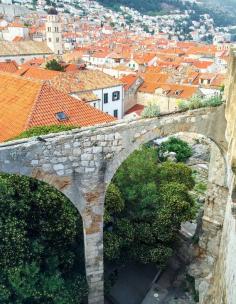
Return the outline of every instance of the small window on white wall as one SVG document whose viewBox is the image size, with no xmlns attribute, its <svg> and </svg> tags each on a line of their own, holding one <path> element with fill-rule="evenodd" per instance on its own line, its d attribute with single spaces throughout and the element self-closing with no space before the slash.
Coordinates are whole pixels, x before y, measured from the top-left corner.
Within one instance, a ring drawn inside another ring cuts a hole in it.
<svg viewBox="0 0 236 304">
<path fill-rule="evenodd" d="M 116 109 L 115 111 L 114 109 L 113 116 L 117 118 L 118 116 L 118 110 Z"/>
<path fill-rule="evenodd" d="M 113 92 L 112 96 L 112 100 L 115 101 L 120 99 L 120 92 L 118 91 L 114 91 L 116 92 Z"/>
<path fill-rule="evenodd" d="M 104 103 L 108 103 L 108 93 L 104 93 Z"/>
</svg>

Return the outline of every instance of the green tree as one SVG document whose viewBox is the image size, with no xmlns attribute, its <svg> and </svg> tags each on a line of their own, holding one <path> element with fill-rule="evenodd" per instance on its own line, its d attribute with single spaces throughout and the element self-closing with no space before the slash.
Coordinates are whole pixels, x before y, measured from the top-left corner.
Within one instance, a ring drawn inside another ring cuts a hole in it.
<svg viewBox="0 0 236 304">
<path fill-rule="evenodd" d="M 105 226 L 104 237 L 104 244 L 105 260 L 110 262 L 114 261 L 118 261 L 126 263 L 130 260 L 142 263 L 154 263 L 164 267 L 169 257 L 173 254 L 174 243 L 176 239 L 182 222 L 193 219 L 195 215 L 195 208 L 194 201 L 189 193 L 194 186 L 194 182 L 191 169 L 182 163 L 172 163 L 170 162 L 158 163 L 157 150 L 154 146 L 144 146 L 130 155 L 118 170 L 113 180 L 114 188 L 119 195 L 107 195 L 111 200 L 112 204 L 105 204 L 105 212 L 112 217 L 111 225 Z M 117 213 L 116 206 L 119 206 Z M 124 204 L 121 203 L 123 197 Z"/>
<path fill-rule="evenodd" d="M 176 158 L 178 162 L 185 162 L 188 158 L 192 156 L 192 149 L 190 145 L 186 142 L 182 140 L 175 137 L 170 137 L 168 140 L 162 143 L 161 144 L 158 149 L 158 152 L 160 160 L 163 161 L 167 159 L 164 157 L 164 153 L 167 152 L 175 152 L 176 154 Z"/>
<path fill-rule="evenodd" d="M 160 185 L 163 185 L 172 182 L 178 182 L 179 184 L 183 184 L 190 190 L 194 188 L 195 182 L 193 177 L 191 168 L 182 163 L 175 163 L 168 161 L 169 162 L 165 162 L 158 166 L 158 174 L 157 172 L 158 177 L 158 181 Z"/>
<path fill-rule="evenodd" d="M 46 69 L 51 70 L 58 71 L 62 71 L 62 72 L 64 71 L 64 67 L 55 59 L 53 59 L 49 61 L 46 64 Z"/>
<path fill-rule="evenodd" d="M 59 192 L 48 185 L 26 177 L 5 174 L 0 176 L 0 267 L 1 271 L 0 278 L 0 302 L 4 304 L 37 304 L 41 303 L 56 304 L 80 304 L 87 293 L 87 288 L 84 270 L 84 266 L 82 228 L 82 223 L 77 211 L 66 197 Z"/>
<path fill-rule="evenodd" d="M 105 202 L 105 208 L 104 219 L 105 223 L 111 221 L 113 216 L 120 213 L 124 208 L 124 201 L 122 197 L 118 187 L 115 184 L 111 183 L 108 188 L 106 193 Z"/>
</svg>

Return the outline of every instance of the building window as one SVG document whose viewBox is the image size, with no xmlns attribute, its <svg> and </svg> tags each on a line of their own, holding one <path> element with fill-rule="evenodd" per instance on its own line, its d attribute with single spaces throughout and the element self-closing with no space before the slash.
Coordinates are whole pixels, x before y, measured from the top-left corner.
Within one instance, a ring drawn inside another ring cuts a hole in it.
<svg viewBox="0 0 236 304">
<path fill-rule="evenodd" d="M 51 32 L 51 27 L 48 27 L 48 32 Z"/>
<path fill-rule="evenodd" d="M 55 32 L 58 32 L 58 27 L 55 27 Z"/>
<path fill-rule="evenodd" d="M 104 103 L 108 103 L 108 93 L 105 93 L 104 96 Z"/>
<path fill-rule="evenodd" d="M 68 116 L 63 112 L 59 112 L 55 114 L 57 119 L 60 121 L 68 120 Z"/>
<path fill-rule="evenodd" d="M 96 103 L 93 103 L 93 106 L 96 107 Z"/>
<path fill-rule="evenodd" d="M 56 38 L 56 42 L 59 43 L 59 38 Z"/>
<path fill-rule="evenodd" d="M 51 38 L 48 38 L 48 42 L 51 42 Z"/>
<path fill-rule="evenodd" d="M 118 118 L 118 110 L 116 110 L 118 109 L 114 110 L 113 115 L 114 117 Z"/>
<path fill-rule="evenodd" d="M 114 93 L 113 91 L 112 97 L 112 101 L 115 101 L 120 99 L 120 92 L 119 91 L 115 91 Z"/>
</svg>

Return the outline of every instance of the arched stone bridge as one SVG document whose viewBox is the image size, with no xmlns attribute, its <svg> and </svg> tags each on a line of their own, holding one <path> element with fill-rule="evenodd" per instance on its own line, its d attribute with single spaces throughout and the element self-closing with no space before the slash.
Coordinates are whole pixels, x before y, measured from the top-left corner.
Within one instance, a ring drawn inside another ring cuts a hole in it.
<svg viewBox="0 0 236 304">
<path fill-rule="evenodd" d="M 214 108 L 206 108 L 149 119 L 142 119 L 131 121 L 120 121 L 115 123 L 44 136 L 42 141 L 35 139 L 21 140 L 0 144 L 0 172 L 12 173 L 29 176 L 51 184 L 62 192 L 69 198 L 79 211 L 83 219 L 84 231 L 86 266 L 86 272 L 90 290 L 89 295 L 89 303 L 104 304 L 103 293 L 103 207 L 106 188 L 121 163 L 136 149 L 141 145 L 153 139 L 181 132 L 191 132 L 201 134 L 211 139 L 216 143 L 224 156 L 227 150 L 227 144 L 225 140 L 226 123 L 224 105 Z"/>
</svg>

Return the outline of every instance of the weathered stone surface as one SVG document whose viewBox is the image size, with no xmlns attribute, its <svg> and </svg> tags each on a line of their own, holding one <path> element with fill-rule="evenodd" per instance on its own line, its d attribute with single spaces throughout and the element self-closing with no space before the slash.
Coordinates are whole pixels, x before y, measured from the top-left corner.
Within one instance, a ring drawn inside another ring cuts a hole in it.
<svg viewBox="0 0 236 304">
<path fill-rule="evenodd" d="M 11 142 L 0 145 L 0 171 L 30 176 L 45 181 L 54 186 L 66 195 L 80 212 L 83 219 L 86 265 L 86 271 L 89 287 L 89 304 L 95 303 L 99 304 L 104 303 L 103 292 L 103 210 L 105 190 L 120 165 L 131 153 L 142 145 L 154 139 L 175 134 L 182 131 L 201 134 L 213 140 L 220 148 L 223 154 L 227 152 L 227 144 L 224 137 L 226 126 L 226 121 L 224 115 L 224 106 L 213 108 L 207 108 L 155 118 L 135 120 L 131 122 L 121 121 L 97 127 L 85 128 L 73 131 L 43 136 L 46 142 L 44 143 L 29 139 Z M 208 241 L 205 246 L 211 251 L 215 251 L 215 245 Z M 209 198 L 209 205 L 215 204 L 214 199 Z"/>
</svg>

